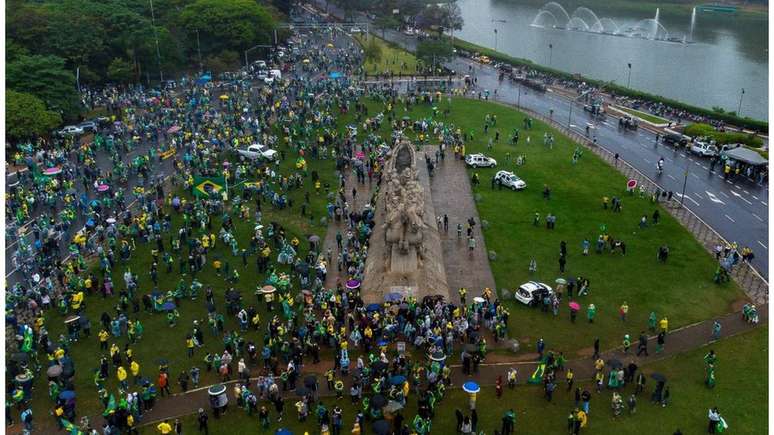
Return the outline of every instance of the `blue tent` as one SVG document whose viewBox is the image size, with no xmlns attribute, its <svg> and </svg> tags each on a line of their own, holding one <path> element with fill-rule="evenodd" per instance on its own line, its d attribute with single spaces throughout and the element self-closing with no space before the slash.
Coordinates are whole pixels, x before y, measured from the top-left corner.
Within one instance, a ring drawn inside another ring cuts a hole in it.
<svg viewBox="0 0 774 435">
<path fill-rule="evenodd" d="M 203 85 L 207 83 L 212 80 L 212 78 L 210 74 L 203 74 L 196 82 L 197 85 Z"/>
</svg>

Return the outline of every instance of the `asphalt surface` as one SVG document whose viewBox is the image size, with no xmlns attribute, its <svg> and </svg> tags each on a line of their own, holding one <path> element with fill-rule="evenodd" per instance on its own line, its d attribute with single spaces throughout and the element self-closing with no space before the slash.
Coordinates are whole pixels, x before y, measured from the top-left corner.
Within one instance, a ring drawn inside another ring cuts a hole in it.
<svg viewBox="0 0 774 435">
<path fill-rule="evenodd" d="M 672 191 L 679 200 L 685 187 L 684 206 L 693 212 L 729 242 L 738 242 L 740 249 L 746 245 L 756 253 L 752 264 L 764 278 L 768 280 L 768 185 L 759 185 L 742 177 L 735 180 L 724 180 L 721 166 L 717 164 L 713 174 L 709 169 L 709 160 L 681 152 L 670 146 L 656 143 L 656 133 L 642 128 L 634 132 L 619 130 L 617 119 L 609 114 L 603 122 L 595 121 L 583 108 L 582 103 L 571 103 L 569 99 L 551 90 L 541 93 L 507 80 L 498 82 L 498 72 L 492 67 L 461 57 L 457 57 L 444 65 L 460 75 L 468 74 L 477 80 L 477 90 L 489 90 L 492 100 L 497 89 L 497 101 L 521 106 L 554 119 L 583 135 L 587 124 L 591 124 L 589 138 L 597 138 L 597 144 L 614 153 L 653 180 L 665 191 Z M 392 30 L 383 32 L 375 27 L 369 27 L 370 31 L 409 50 L 416 50 L 417 39 Z M 662 156 L 665 162 L 663 173 L 659 175 L 655 165 Z M 328 12 L 337 16 L 343 16 L 338 8 L 331 4 L 328 8 Z M 358 14 L 354 21 L 360 23 L 371 22 L 364 14 Z M 323 11 L 326 7 L 322 0 L 317 0 L 317 7 Z"/>
</svg>

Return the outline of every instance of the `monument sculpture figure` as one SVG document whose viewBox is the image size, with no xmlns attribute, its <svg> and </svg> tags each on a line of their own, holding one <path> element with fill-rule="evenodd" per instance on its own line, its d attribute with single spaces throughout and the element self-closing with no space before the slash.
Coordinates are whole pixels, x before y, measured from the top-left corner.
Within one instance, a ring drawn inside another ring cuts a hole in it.
<svg viewBox="0 0 774 435">
<path fill-rule="evenodd" d="M 414 296 L 438 294 L 448 297 L 448 293 L 439 236 L 435 224 L 435 215 L 430 197 L 429 182 L 426 175 L 421 177 L 416 165 L 416 151 L 408 140 L 403 139 L 397 143 L 384 167 L 381 192 L 377 204 L 376 226 L 371 245 L 372 253 L 367 260 L 363 287 L 365 300 L 376 301 L 385 294 L 393 292 L 410 293 Z"/>
</svg>

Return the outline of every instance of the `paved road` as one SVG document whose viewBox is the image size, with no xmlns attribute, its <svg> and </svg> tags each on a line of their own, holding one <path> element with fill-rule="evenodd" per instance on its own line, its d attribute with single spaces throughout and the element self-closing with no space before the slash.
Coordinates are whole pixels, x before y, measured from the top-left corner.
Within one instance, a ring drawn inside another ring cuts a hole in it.
<svg viewBox="0 0 774 435">
<path fill-rule="evenodd" d="M 477 90 L 489 89 L 492 95 L 497 88 L 497 100 L 519 105 L 546 116 L 553 110 L 553 118 L 581 134 L 585 134 L 585 126 L 592 123 L 591 136 L 596 136 L 598 144 L 614 153 L 651 178 L 666 191 L 674 191 L 679 199 L 685 185 L 684 204 L 728 241 L 752 248 L 757 255 L 752 264 L 768 280 L 768 186 L 761 186 L 747 180 L 724 181 L 719 164 L 711 174 L 707 160 L 684 154 L 666 145 L 656 144 L 655 133 L 641 128 L 635 132 L 623 132 L 618 129 L 616 117 L 608 116 L 606 121 L 596 122 L 584 111 L 579 103 L 571 104 L 569 99 L 556 92 L 539 93 L 508 81 L 498 82 L 497 70 L 462 57 L 458 57 L 444 65 L 461 74 L 469 74 L 477 79 Z M 396 43 L 409 50 L 416 49 L 416 39 L 388 29 L 384 34 L 385 39 Z M 656 163 L 662 156 L 665 161 L 665 167 L 662 175 L 657 174 Z M 342 16 L 341 11 L 334 5 L 329 5 L 328 12 L 337 16 Z M 354 21 L 368 22 L 368 18 L 361 14 Z M 323 0 L 316 0 L 320 8 L 325 9 Z M 374 34 L 382 35 L 381 30 L 374 29 Z"/>
</svg>

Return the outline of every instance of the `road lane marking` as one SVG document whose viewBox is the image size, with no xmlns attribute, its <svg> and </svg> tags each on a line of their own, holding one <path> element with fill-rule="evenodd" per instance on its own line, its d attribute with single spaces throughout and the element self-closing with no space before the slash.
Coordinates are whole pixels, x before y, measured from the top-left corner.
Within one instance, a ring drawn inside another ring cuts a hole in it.
<svg viewBox="0 0 774 435">
<path fill-rule="evenodd" d="M 684 196 L 680 193 L 675 193 L 675 195 L 681 197 L 690 201 L 694 203 L 696 206 L 700 206 L 700 204 L 695 200 L 689 196 L 687 195 Z"/>
<path fill-rule="evenodd" d="M 751 202 L 745 198 L 741 195 L 735 192 L 736 191 L 731 191 L 732 194 L 736 197 L 742 200 L 750 205 L 752 205 L 752 202 Z"/>
<path fill-rule="evenodd" d="M 726 194 L 727 193 L 721 191 L 721 193 L 720 191 L 721 195 L 725 196 L 726 198 L 730 198 L 730 196 Z"/>
<path fill-rule="evenodd" d="M 756 214 L 754 212 L 752 215 L 759 220 L 759 221 L 764 222 L 764 220 Z"/>
<path fill-rule="evenodd" d="M 758 241 L 756 242 L 764 248 L 764 249 L 768 250 L 767 246 L 762 243 L 763 242 Z"/>
<path fill-rule="evenodd" d="M 755 200 L 759 200 L 759 198 L 757 196 L 753 195 L 752 196 Z"/>
<path fill-rule="evenodd" d="M 725 205 L 725 203 L 717 197 L 714 193 L 707 191 L 705 191 L 705 193 L 712 202 L 717 203 L 724 205 Z"/>
<path fill-rule="evenodd" d="M 767 203 L 763 201 L 760 202 L 765 206 L 767 206 Z"/>
<path fill-rule="evenodd" d="M 733 223 L 735 223 L 735 220 L 731 218 L 731 217 L 726 214 L 725 213 L 725 217 L 731 221 Z"/>
<path fill-rule="evenodd" d="M 673 176 L 669 174 L 667 175 L 670 179 L 675 180 L 676 180 L 674 176 L 673 178 Z"/>
<path fill-rule="evenodd" d="M 692 173 L 691 174 L 692 176 L 698 179 L 700 178 L 696 175 L 697 174 Z"/>
</svg>

